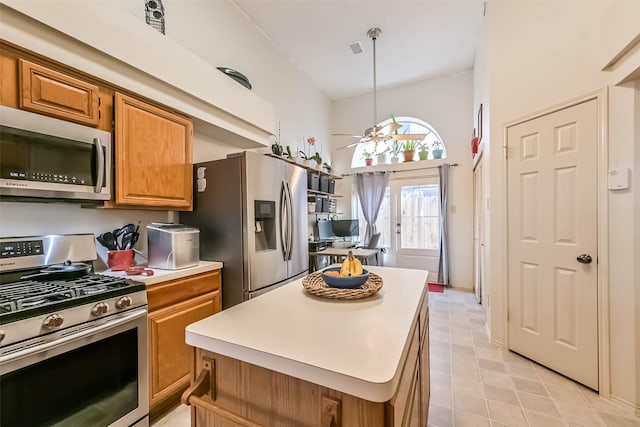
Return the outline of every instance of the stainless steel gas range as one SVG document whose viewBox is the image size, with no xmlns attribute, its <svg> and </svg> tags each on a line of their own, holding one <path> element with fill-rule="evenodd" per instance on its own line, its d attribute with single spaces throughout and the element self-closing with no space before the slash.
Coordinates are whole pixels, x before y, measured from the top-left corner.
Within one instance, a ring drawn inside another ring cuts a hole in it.
<svg viewBox="0 0 640 427">
<path fill-rule="evenodd" d="M 94 234 L 54 235 L 8 238 L 0 238 L 0 426 L 148 426 L 147 303 L 145 285 L 134 281 L 95 274 L 91 262 L 97 258 Z"/>
</svg>

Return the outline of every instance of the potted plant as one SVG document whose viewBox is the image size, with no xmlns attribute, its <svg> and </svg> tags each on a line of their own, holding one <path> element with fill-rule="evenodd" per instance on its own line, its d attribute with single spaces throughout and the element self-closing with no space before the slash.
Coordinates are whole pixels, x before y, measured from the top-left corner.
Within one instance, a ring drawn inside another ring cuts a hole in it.
<svg viewBox="0 0 640 427">
<path fill-rule="evenodd" d="M 332 168 L 330 164 L 325 162 L 326 163 L 323 163 L 324 170 L 329 174 L 331 174 Z"/>
<path fill-rule="evenodd" d="M 290 146 L 287 145 L 283 153 L 283 156 L 288 159 L 293 160 L 294 160 L 293 157 L 290 147 Z"/>
<path fill-rule="evenodd" d="M 426 142 L 424 142 L 419 144 L 419 152 L 418 152 L 420 161 L 421 160 L 427 160 L 429 149 L 428 151 L 428 146 Z"/>
<path fill-rule="evenodd" d="M 391 163 L 397 163 L 399 162 L 400 154 L 402 153 L 403 149 L 403 144 L 401 141 L 397 140 L 393 140 L 393 141 L 390 148 L 391 158 Z"/>
<path fill-rule="evenodd" d="M 280 122 L 278 122 L 278 131 L 274 142 L 271 146 L 271 150 L 273 154 L 278 156 L 282 156 L 283 152 L 283 148 L 281 144 L 280 146 L 279 140 L 280 142 Z"/>
<path fill-rule="evenodd" d="M 317 152 L 316 152 L 313 157 L 310 158 L 315 161 L 317 170 L 321 171 L 323 166 L 323 163 L 321 155 Z"/>
<path fill-rule="evenodd" d="M 365 150 L 362 155 L 365 161 L 365 165 L 367 166 L 371 166 L 373 162 L 373 158 L 372 157 L 373 153 Z"/>
<path fill-rule="evenodd" d="M 442 144 L 441 142 L 436 140 L 432 144 L 432 148 L 433 158 L 436 159 L 441 159 L 443 154 Z"/>
<path fill-rule="evenodd" d="M 315 168 L 315 155 L 313 156 L 308 156 L 307 154 L 300 150 L 299 153 L 299 157 L 303 159 L 303 160 L 302 164 L 307 167 Z"/>
<path fill-rule="evenodd" d="M 408 140 L 404 142 L 403 147 L 404 162 L 413 161 L 415 150 L 417 145 L 417 141 L 413 140 Z"/>
<path fill-rule="evenodd" d="M 385 163 L 386 153 L 388 151 L 388 147 L 384 146 L 383 145 L 383 150 L 379 152 L 376 152 L 376 164 L 383 164 Z"/>
</svg>

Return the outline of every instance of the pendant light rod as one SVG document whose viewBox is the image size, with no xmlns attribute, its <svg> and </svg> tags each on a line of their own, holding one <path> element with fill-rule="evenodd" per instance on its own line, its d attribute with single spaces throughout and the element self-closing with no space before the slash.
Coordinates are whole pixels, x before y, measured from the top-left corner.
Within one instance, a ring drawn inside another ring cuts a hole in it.
<svg viewBox="0 0 640 427">
<path fill-rule="evenodd" d="M 372 39 L 373 43 L 373 122 L 374 130 L 377 125 L 377 90 L 376 67 L 376 41 L 377 37 L 381 34 L 381 29 L 377 28 L 372 28 L 368 30 L 367 35 Z"/>
</svg>

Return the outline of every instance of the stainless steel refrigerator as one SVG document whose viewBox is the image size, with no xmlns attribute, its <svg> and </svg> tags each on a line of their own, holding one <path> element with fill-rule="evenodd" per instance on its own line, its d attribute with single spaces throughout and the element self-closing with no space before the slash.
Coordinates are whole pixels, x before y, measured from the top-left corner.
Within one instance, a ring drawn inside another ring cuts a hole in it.
<svg viewBox="0 0 640 427">
<path fill-rule="evenodd" d="M 227 308 L 254 297 L 308 274 L 307 209 L 307 170 L 278 159 L 250 152 L 229 155 L 226 159 L 194 164 L 194 212 L 180 212 L 180 223 L 197 227 L 200 231 L 200 258 L 204 260 L 223 261 L 222 290 L 223 308 Z"/>
</svg>

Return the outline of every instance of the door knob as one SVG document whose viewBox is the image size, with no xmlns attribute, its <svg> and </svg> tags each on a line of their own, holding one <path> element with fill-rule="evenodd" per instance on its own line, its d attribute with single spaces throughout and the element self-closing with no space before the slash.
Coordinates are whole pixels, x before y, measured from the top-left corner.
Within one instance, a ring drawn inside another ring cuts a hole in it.
<svg viewBox="0 0 640 427">
<path fill-rule="evenodd" d="M 585 264 L 589 264 L 592 262 L 592 258 L 590 255 L 586 254 L 581 254 L 576 258 L 578 262 Z"/>
</svg>

